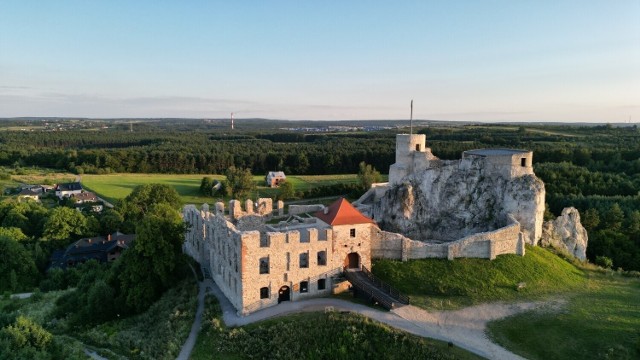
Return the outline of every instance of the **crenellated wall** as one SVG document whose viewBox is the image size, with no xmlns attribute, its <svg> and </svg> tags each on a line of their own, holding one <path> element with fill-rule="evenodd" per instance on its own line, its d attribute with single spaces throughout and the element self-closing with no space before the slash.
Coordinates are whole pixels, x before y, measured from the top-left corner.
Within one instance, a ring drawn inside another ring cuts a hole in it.
<svg viewBox="0 0 640 360">
<path fill-rule="evenodd" d="M 265 217 L 242 209 L 241 203 L 232 201 L 229 207 L 229 217 L 225 216 L 223 204 L 216 204 L 214 213 L 209 212 L 209 206 L 204 204 L 201 211 L 191 204 L 183 207 L 183 220 L 191 225 L 185 235 L 184 252 L 199 262 L 208 272 L 240 314 L 246 314 L 278 303 L 281 290 L 285 287 L 291 292 L 288 300 L 294 301 L 309 297 L 330 294 L 334 288 L 334 278 L 348 263 L 349 254 L 357 253 L 358 265 L 371 266 L 370 245 L 372 235 L 377 228 L 374 223 L 331 226 L 315 218 L 297 218 L 277 225 L 265 224 Z M 246 201 L 245 207 L 252 209 L 254 205 Z"/>
</svg>

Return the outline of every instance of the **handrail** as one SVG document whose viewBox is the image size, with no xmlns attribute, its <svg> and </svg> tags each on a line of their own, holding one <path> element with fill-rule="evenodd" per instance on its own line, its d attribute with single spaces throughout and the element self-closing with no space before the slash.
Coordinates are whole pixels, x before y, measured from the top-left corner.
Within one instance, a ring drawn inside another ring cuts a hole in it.
<svg viewBox="0 0 640 360">
<path fill-rule="evenodd" d="M 377 288 L 366 282 L 362 281 L 354 274 L 347 272 L 347 277 L 354 287 L 358 288 L 361 291 L 377 301 L 379 304 L 388 309 L 392 309 L 395 307 L 395 303 L 388 300 L 386 296 L 380 296 L 380 289 Z"/>
<path fill-rule="evenodd" d="M 363 265 L 361 266 L 363 274 L 365 274 L 370 281 L 384 292 L 388 294 L 392 297 L 396 299 L 400 302 L 404 304 L 410 304 L 410 298 L 402 293 L 398 290 L 392 287 L 376 277 L 366 266 Z"/>
</svg>

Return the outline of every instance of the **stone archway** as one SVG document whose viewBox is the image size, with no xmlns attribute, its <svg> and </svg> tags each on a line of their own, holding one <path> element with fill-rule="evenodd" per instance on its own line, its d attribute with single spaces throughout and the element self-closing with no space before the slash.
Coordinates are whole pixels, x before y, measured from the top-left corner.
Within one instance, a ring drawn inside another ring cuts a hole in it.
<svg viewBox="0 0 640 360">
<path fill-rule="evenodd" d="M 290 287 L 285 285 L 280 288 L 278 294 L 278 303 L 280 303 L 284 301 L 290 301 Z"/>
<path fill-rule="evenodd" d="M 344 262 L 344 267 L 348 269 L 355 269 L 360 268 L 360 256 L 357 252 L 352 252 L 347 255 Z"/>
</svg>

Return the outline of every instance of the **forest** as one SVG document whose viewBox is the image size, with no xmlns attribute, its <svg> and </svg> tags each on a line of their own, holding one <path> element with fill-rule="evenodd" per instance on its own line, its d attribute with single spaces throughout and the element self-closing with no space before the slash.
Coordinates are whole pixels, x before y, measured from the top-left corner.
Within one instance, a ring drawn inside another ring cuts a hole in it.
<svg viewBox="0 0 640 360">
<path fill-rule="evenodd" d="M 362 160 L 384 174 L 395 160 L 395 133 L 409 131 L 398 122 L 349 122 L 355 131 L 331 131 L 327 124 L 310 122 L 300 123 L 270 121 L 248 120 L 244 124 L 241 118 L 233 131 L 217 122 L 203 120 L 112 121 L 70 122 L 59 120 L 62 126 L 43 128 L 29 128 L 30 124 L 40 124 L 35 120 L 22 120 L 11 127 L 0 128 L 0 166 L 15 168 L 34 166 L 64 170 L 79 174 L 90 173 L 192 173 L 223 174 L 231 167 L 250 169 L 253 174 L 264 174 L 272 170 L 284 170 L 287 174 L 308 175 L 357 173 Z M 415 128 L 426 135 L 428 145 L 435 155 L 443 159 L 458 159 L 463 151 L 478 148 L 504 147 L 528 149 L 534 151 L 534 170 L 546 185 L 549 214 L 559 215 L 564 207 L 573 206 L 579 209 L 590 236 L 588 258 L 594 262 L 598 256 L 612 259 L 613 267 L 640 271 L 640 132 L 637 125 L 629 125 L 477 124 L 437 123 L 419 122 Z M 309 131 L 313 126 L 324 127 L 321 131 Z M 8 130 L 26 126 L 26 131 Z M 382 129 L 375 131 L 365 131 L 366 127 Z"/>
</svg>

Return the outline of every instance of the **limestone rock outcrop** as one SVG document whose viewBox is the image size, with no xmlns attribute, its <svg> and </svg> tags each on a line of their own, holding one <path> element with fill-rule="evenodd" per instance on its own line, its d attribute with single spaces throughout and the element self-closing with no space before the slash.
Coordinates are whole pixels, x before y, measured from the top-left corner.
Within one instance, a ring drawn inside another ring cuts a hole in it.
<svg viewBox="0 0 640 360">
<path fill-rule="evenodd" d="M 402 184 L 392 185 L 380 200 L 374 204 L 373 213 L 381 228 L 388 231 L 399 232 L 412 239 L 427 241 L 452 241 L 472 234 L 496 229 L 505 225 L 507 214 L 511 214 L 520 223 L 527 243 L 536 245 L 541 235 L 544 209 L 544 183 L 534 175 L 524 175 L 519 177 L 508 179 L 474 162 L 481 162 L 481 159 L 471 160 L 471 169 L 457 161 L 441 161 L 439 165 L 405 177 Z"/>
<path fill-rule="evenodd" d="M 579 211 L 572 207 L 563 209 L 562 214 L 554 220 L 544 222 L 541 243 L 542 246 L 550 246 L 566 250 L 580 260 L 586 260 L 586 251 L 588 243 L 588 235 L 586 230 L 581 224 Z"/>
</svg>

